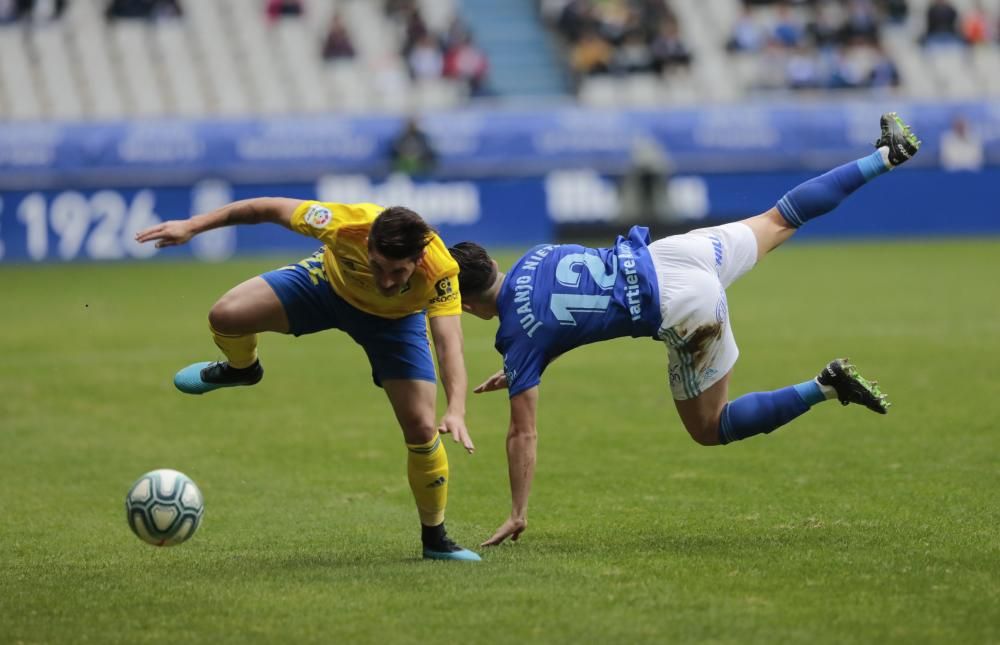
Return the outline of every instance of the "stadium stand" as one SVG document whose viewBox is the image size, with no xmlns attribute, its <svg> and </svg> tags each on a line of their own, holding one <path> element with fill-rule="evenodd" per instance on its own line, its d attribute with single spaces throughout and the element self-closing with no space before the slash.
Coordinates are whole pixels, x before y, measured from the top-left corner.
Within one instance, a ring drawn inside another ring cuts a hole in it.
<svg viewBox="0 0 1000 645">
<path fill-rule="evenodd" d="M 470 93 L 486 93 L 488 60 L 458 18 L 456 0 L 419 0 L 383 3 L 379 0 L 313 0 L 297 1 L 217 0 L 213 2 L 165 0 L 0 0 L 0 118 L 11 120 L 75 120 L 173 116 L 231 116 L 340 112 L 403 112 L 452 107 L 466 102 Z M 424 26 L 427 46 L 440 63 L 428 73 L 415 74 L 408 63 L 412 48 L 404 25 L 410 16 Z M 337 28 L 340 43 L 330 41 L 330 29 Z"/>
<path fill-rule="evenodd" d="M 862 91 L 891 92 L 903 97 L 960 99 L 997 93 L 1000 76 L 1000 7 L 990 9 L 975 0 L 817 0 L 793 2 L 705 0 L 541 0 L 539 8 L 547 23 L 562 43 L 566 63 L 574 70 L 579 98 L 587 105 L 644 107 L 691 104 L 697 101 L 732 102 L 755 96 L 776 96 L 784 93 L 832 95 Z"/>
<path fill-rule="evenodd" d="M 975 0 L 746 0 L 339 0 L 0 0 L 0 118 L 11 120 L 75 120 L 173 116 L 181 117 L 383 112 L 400 114 L 455 107 L 479 96 L 566 96 L 570 79 L 582 104 L 603 107 L 648 107 L 735 103 L 752 97 L 891 95 L 907 98 L 960 99 L 1000 95 L 1000 6 Z"/>
</svg>

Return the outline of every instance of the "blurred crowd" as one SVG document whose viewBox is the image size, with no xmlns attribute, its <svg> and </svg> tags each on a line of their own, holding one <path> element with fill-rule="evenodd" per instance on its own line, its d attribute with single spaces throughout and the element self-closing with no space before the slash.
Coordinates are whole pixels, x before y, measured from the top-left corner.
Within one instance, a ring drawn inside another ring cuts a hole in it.
<svg viewBox="0 0 1000 645">
<path fill-rule="evenodd" d="M 569 65 L 577 80 L 589 75 L 663 72 L 675 67 L 688 67 L 692 61 L 692 54 L 682 37 L 680 25 L 677 18 L 665 0 L 545 0 L 541 7 L 544 18 L 558 32 L 568 52 Z"/>
<path fill-rule="evenodd" d="M 406 61 L 411 75 L 414 79 L 442 77 L 460 81 L 467 85 L 472 95 L 482 95 L 488 93 L 487 80 L 489 64 L 486 54 L 475 42 L 468 26 L 456 15 L 443 33 L 435 33 L 428 27 L 415 0 L 385 0 L 385 12 L 401 33 L 402 46 L 400 53 Z"/>
<path fill-rule="evenodd" d="M 402 44 L 400 52 L 413 79 L 432 78 L 455 79 L 466 84 L 473 95 L 486 94 L 489 63 L 485 53 L 476 44 L 468 27 L 456 16 L 444 33 L 435 33 L 427 25 L 415 0 L 384 0 L 385 13 L 399 31 Z M 108 0 L 105 6 L 105 16 L 109 21 L 123 19 L 155 20 L 183 16 L 182 0 Z M 43 22 L 58 19 L 72 0 L 0 0 L 0 24 Z M 355 42 L 342 13 L 338 10 L 334 14 L 319 48 L 319 53 L 325 61 L 350 60 L 356 56 Z M 265 20 L 270 24 L 286 19 L 308 19 L 309 3 L 302 0 L 240 0 L 260 2 Z"/>
<path fill-rule="evenodd" d="M 471 32 L 458 16 L 454 17 L 446 33 L 434 33 L 427 25 L 415 0 L 384 0 L 384 11 L 399 33 L 401 45 L 399 53 L 405 62 L 411 76 L 415 80 L 431 78 L 446 78 L 460 81 L 466 84 L 471 94 L 476 95 L 486 93 L 486 79 L 489 66 L 485 53 L 474 43 Z M 331 62 L 354 59 L 356 50 L 350 30 L 341 11 L 337 10 L 333 15 L 321 47 L 321 54 L 324 60 Z M 289 16 L 300 17 L 305 9 L 302 0 L 268 0 L 266 10 L 268 20 L 273 21 Z"/>
<path fill-rule="evenodd" d="M 726 48 L 731 52 L 743 55 L 750 53 L 761 56 L 765 62 L 759 84 L 763 88 L 819 89 L 892 88 L 900 83 L 896 64 L 883 48 L 881 33 L 887 22 L 900 22 L 906 18 L 908 10 L 905 0 L 823 0 L 794 5 L 789 2 L 774 3 L 773 10 L 765 12 L 757 9 L 763 3 L 759 1 L 746 5 L 731 34 Z"/>
<path fill-rule="evenodd" d="M 723 45 L 735 57 L 758 59 L 762 73 L 755 84 L 762 89 L 842 89 L 893 87 L 900 82 L 896 63 L 887 53 L 882 40 L 883 31 L 907 22 L 924 25 L 919 40 L 924 47 L 953 46 L 961 47 L 1000 42 L 1000 6 L 980 0 L 973 8 L 960 12 L 950 0 L 931 0 L 924 17 L 911 16 L 907 0 L 742 0 L 740 15 Z M 659 73 L 690 65 L 693 58 L 686 34 L 669 0 L 539 0 L 542 15 L 564 46 L 568 65 L 578 81 L 588 76 L 602 74 Z"/>
</svg>

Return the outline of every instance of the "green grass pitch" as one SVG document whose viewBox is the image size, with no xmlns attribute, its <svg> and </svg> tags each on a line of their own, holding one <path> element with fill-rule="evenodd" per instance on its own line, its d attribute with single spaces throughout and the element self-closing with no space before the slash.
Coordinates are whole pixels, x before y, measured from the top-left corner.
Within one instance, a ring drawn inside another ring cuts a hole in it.
<svg viewBox="0 0 1000 645">
<path fill-rule="evenodd" d="M 363 352 L 338 331 L 298 339 L 265 335 L 260 346 L 267 374 L 259 386 L 191 398 L 174 391 L 170 377 L 179 366 L 218 356 L 207 332 L 207 308 L 232 284 L 295 257 L 202 265 L 180 263 L 0 268 L 0 643 L 282 642 L 383 643 L 992 643 L 1000 642 L 1000 290 L 1000 241 L 968 241 L 787 246 L 729 290 L 735 331 L 743 353 L 733 378 L 733 395 L 802 382 L 834 356 L 849 355 L 867 375 L 879 379 L 895 404 L 887 418 L 828 402 L 778 432 L 725 447 L 703 448 L 687 437 L 668 398 L 665 349 L 649 340 L 621 340 L 577 350 L 554 364 L 545 377 L 540 401 L 539 462 L 527 531 L 518 544 L 487 550 L 480 565 L 420 561 L 416 514 L 405 480 L 405 451 L 384 395 L 371 385 Z M 469 547 L 488 537 L 509 511 L 504 448 L 507 413 L 503 394 L 472 396 L 467 419 L 479 451 L 470 458 L 449 442 L 452 475 L 449 526 L 454 537 Z M 193 541 L 159 550 L 135 539 L 124 522 L 123 495 L 136 476 L 160 466 L 180 469 L 200 484 L 207 501 L 205 521 Z M 471 386 L 497 369 L 492 324 L 465 319 Z"/>
</svg>

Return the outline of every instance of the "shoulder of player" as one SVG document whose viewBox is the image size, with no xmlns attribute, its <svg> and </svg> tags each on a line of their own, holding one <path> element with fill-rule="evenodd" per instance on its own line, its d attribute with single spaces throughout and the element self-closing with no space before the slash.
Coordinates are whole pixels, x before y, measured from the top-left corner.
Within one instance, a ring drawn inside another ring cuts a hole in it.
<svg viewBox="0 0 1000 645">
<path fill-rule="evenodd" d="M 434 283 L 444 278 L 458 275 L 459 269 L 457 262 L 452 258 L 441 238 L 435 234 L 427 246 L 420 264 L 420 268 L 427 278 L 429 282 Z"/>
<path fill-rule="evenodd" d="M 313 200 L 306 200 L 299 205 L 292 216 L 293 223 L 298 222 L 303 225 L 307 225 L 317 229 L 334 229 L 349 228 L 364 231 L 366 236 L 372 222 L 384 208 L 376 204 L 364 203 L 351 204 L 332 202 L 324 202 Z"/>
</svg>

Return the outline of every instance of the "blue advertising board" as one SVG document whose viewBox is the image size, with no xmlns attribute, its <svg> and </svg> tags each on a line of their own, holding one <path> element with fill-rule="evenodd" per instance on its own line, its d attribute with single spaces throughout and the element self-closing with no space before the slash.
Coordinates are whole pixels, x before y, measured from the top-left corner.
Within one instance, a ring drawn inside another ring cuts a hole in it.
<svg viewBox="0 0 1000 645">
<path fill-rule="evenodd" d="M 195 237 L 189 245 L 160 251 L 133 241 L 136 231 L 166 219 L 183 219 L 238 199 L 267 195 L 330 201 L 409 205 L 427 218 L 449 244 L 470 238 L 491 247 L 522 248 L 555 238 L 560 223 L 614 222 L 622 204 L 615 179 L 589 171 L 556 171 L 543 177 L 469 180 L 414 181 L 400 175 L 376 182 L 364 175 L 327 175 L 312 183 L 264 184 L 235 184 L 219 179 L 202 180 L 189 187 L 132 187 L 0 192 L 0 262 L 28 262 L 135 259 L 191 256 L 206 260 L 223 260 L 237 253 L 296 253 L 314 250 L 317 241 L 271 226 L 243 226 L 217 230 Z M 903 168 L 866 185 L 831 215 L 809 223 L 798 236 L 870 237 L 1000 234 L 1000 168 L 953 173 L 933 169 Z M 747 217 L 767 210 L 790 188 L 813 175 L 801 172 L 734 173 L 675 176 L 670 184 L 672 220 L 668 224 L 689 228 Z"/>
<path fill-rule="evenodd" d="M 887 109 L 898 109 L 918 129 L 926 148 L 913 165 L 936 167 L 938 142 L 956 116 L 964 116 L 981 137 L 987 165 L 1000 165 L 1000 103 L 925 104 L 890 101 L 875 103 L 746 105 L 650 111 L 602 111 L 571 107 L 531 110 L 470 109 L 426 115 L 421 121 L 439 155 L 438 176 L 457 178 L 540 176 L 557 169 L 582 168 L 613 174 L 624 172 L 632 162 L 638 142 L 654 143 L 663 150 L 678 173 L 819 170 L 864 151 L 876 134 L 878 114 Z M 314 116 L 239 120 L 167 120 L 120 123 L 57 124 L 41 123 L 0 124 L 0 190 L 189 184 L 209 176 L 247 184 L 310 182 L 321 174 L 350 173 L 384 176 L 388 168 L 389 148 L 402 126 L 400 119 L 388 117 Z"/>
<path fill-rule="evenodd" d="M 222 180 L 203 180 L 190 187 L 107 188 L 30 191 L 10 191 L 0 194 L 0 262 L 27 262 L 142 259 L 158 256 L 192 256 L 206 260 L 223 260 L 237 253 L 295 252 L 313 250 L 319 242 L 272 226 L 242 226 L 216 230 L 195 237 L 189 245 L 159 251 L 151 245 L 139 245 L 134 240 L 135 232 L 167 219 L 184 219 L 235 200 L 265 195 L 352 203 L 365 201 L 387 204 L 405 204 L 421 213 L 449 243 L 470 239 L 484 240 L 499 246 L 517 246 L 531 240 L 553 237 L 553 221 L 546 216 L 544 184 L 540 179 L 508 179 L 414 183 L 404 176 L 374 183 L 362 175 L 327 176 L 314 183 L 234 185 Z"/>
</svg>

